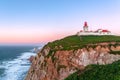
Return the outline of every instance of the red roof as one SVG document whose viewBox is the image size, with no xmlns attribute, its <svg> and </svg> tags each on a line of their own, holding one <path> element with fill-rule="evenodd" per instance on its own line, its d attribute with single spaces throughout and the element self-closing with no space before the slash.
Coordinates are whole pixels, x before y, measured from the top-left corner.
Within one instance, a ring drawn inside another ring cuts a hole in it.
<svg viewBox="0 0 120 80">
<path fill-rule="evenodd" d="M 84 22 L 84 27 L 88 27 L 87 22 Z"/>
<path fill-rule="evenodd" d="M 107 30 L 102 30 L 102 32 L 110 32 Z"/>
</svg>

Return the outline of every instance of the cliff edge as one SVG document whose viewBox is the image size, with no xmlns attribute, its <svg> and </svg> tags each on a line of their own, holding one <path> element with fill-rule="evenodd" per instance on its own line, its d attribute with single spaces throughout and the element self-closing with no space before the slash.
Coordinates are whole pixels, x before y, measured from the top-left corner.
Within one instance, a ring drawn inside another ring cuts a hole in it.
<svg viewBox="0 0 120 80">
<path fill-rule="evenodd" d="M 26 80 L 64 80 L 66 77 L 66 80 L 68 76 L 78 71 L 84 72 L 86 70 L 86 66 L 93 64 L 102 65 L 111 64 L 116 61 L 120 60 L 120 37 L 118 36 L 89 36 L 80 36 L 72 35 L 74 36 L 69 36 L 64 38 L 60 40 L 57 40 L 53 42 L 49 43 L 43 47 L 40 52 L 36 55 L 32 61 L 32 63 L 27 75 L 25 79 Z M 79 74 L 81 74 L 80 72 Z M 69 78 L 68 80 L 70 80 Z"/>
</svg>

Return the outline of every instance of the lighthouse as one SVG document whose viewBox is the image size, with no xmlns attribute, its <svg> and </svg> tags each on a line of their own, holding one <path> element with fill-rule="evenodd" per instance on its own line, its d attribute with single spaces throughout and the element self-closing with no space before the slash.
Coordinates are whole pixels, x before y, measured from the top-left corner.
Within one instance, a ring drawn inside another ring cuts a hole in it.
<svg viewBox="0 0 120 80">
<path fill-rule="evenodd" d="M 77 33 L 78 36 L 85 35 L 113 35 L 115 34 L 111 33 L 111 31 L 104 29 L 100 29 L 93 31 L 92 30 L 90 31 L 88 30 L 88 26 L 87 22 L 84 22 L 83 30 L 81 30 L 78 32 Z"/>
<path fill-rule="evenodd" d="M 83 28 L 84 32 L 88 32 L 88 27 L 87 22 L 84 22 L 84 24 Z"/>
</svg>

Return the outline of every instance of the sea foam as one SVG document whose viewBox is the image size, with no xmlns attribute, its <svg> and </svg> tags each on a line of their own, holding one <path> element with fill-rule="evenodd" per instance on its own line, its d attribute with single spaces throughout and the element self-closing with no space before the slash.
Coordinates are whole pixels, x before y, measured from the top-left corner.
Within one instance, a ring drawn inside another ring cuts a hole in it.
<svg viewBox="0 0 120 80">
<path fill-rule="evenodd" d="M 19 56 L 15 59 L 7 61 L 3 61 L 1 65 L 0 64 L 0 68 L 4 68 L 5 69 L 4 73 L 0 78 L 0 80 L 24 80 L 24 78 L 30 66 L 30 63 L 28 59 L 31 57 L 29 56 L 35 56 L 36 54 L 37 53 L 28 52 L 24 52 L 26 53 L 22 53 L 21 56 Z"/>
</svg>

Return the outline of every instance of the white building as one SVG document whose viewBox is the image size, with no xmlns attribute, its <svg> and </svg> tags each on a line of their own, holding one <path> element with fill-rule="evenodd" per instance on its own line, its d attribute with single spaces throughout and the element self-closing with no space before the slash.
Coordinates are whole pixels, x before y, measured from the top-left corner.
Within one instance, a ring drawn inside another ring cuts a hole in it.
<svg viewBox="0 0 120 80">
<path fill-rule="evenodd" d="M 78 32 L 77 33 L 78 36 L 83 35 L 113 35 L 109 30 L 99 29 L 95 31 L 89 31 L 87 22 L 85 22 L 83 28 L 83 30 L 81 30 Z"/>
</svg>

